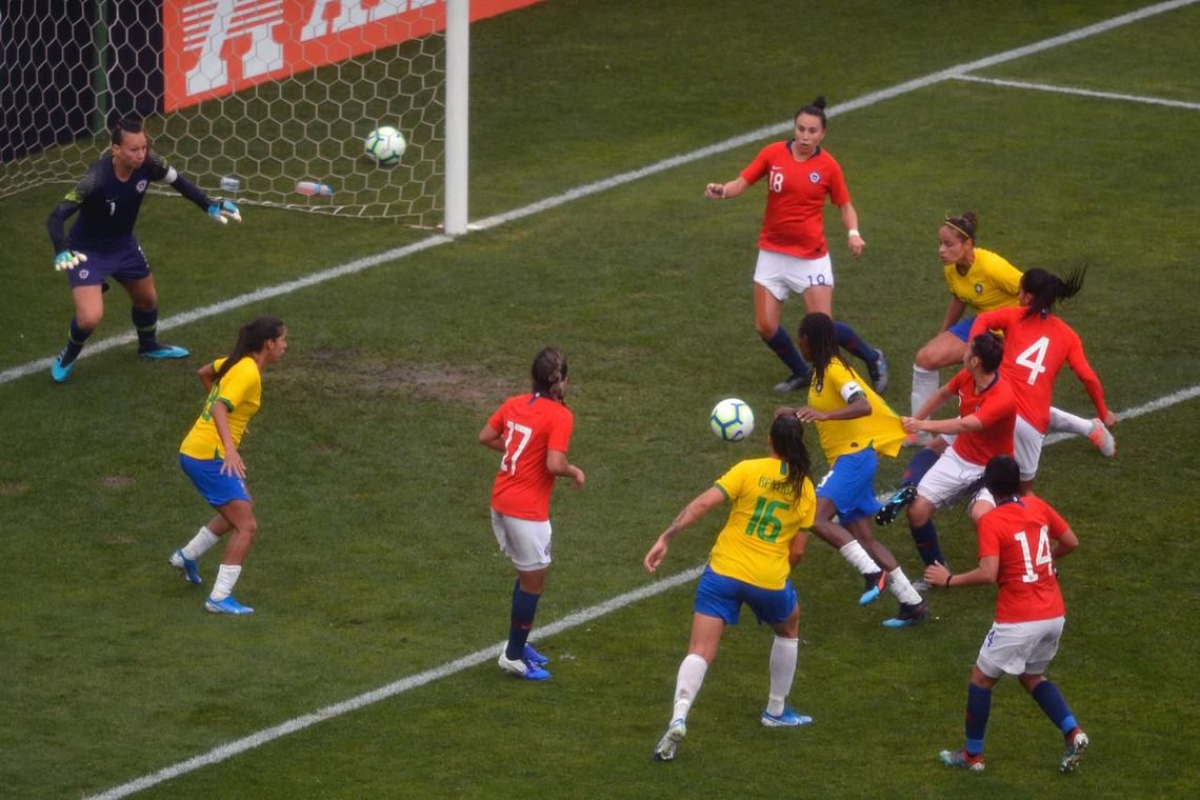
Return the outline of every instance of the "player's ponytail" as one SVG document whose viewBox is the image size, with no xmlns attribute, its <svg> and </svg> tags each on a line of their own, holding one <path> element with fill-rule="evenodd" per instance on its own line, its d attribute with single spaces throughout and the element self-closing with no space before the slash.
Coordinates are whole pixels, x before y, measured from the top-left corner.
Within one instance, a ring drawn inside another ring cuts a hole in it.
<svg viewBox="0 0 1200 800">
<path fill-rule="evenodd" d="M 807 340 L 808 356 L 813 368 L 813 386 L 822 387 L 826 370 L 834 358 L 845 360 L 840 353 L 835 324 L 830 316 L 822 312 L 812 312 L 803 317 L 797 335 Z"/>
<path fill-rule="evenodd" d="M 802 423 L 790 412 L 776 417 L 772 424 L 769 434 L 771 446 L 774 451 L 787 466 L 786 481 L 792 490 L 793 504 L 799 503 L 803 495 L 803 485 L 805 480 L 811 480 L 811 460 L 804 441 Z"/>
<path fill-rule="evenodd" d="M 564 354 L 556 347 L 548 347 L 540 351 L 535 358 L 531 369 L 532 385 L 533 392 L 563 403 L 566 389 L 565 385 L 568 375 L 568 365 Z"/>
<path fill-rule="evenodd" d="M 1031 297 L 1023 317 L 1028 318 L 1036 316 L 1046 317 L 1058 301 L 1068 299 L 1076 295 L 1082 288 L 1086 276 L 1087 266 L 1073 269 L 1065 278 L 1061 278 L 1041 268 L 1032 268 L 1023 274 L 1021 282 L 1021 290 Z"/>
<path fill-rule="evenodd" d="M 217 371 L 213 382 L 219 382 L 226 373 L 241 359 L 262 350 L 268 341 L 276 339 L 283 335 L 285 326 L 282 320 L 275 316 L 263 315 L 240 327 L 237 341 L 233 349 Z"/>
</svg>

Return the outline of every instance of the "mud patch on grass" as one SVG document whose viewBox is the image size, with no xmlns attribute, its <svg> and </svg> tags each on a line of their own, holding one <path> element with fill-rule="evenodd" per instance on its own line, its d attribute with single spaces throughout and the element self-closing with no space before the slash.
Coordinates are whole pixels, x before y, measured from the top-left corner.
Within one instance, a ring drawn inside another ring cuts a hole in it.
<svg viewBox="0 0 1200 800">
<path fill-rule="evenodd" d="M 0 482 L 0 497 L 11 497 L 23 494 L 29 490 L 29 483 L 22 481 L 11 481 L 9 482 Z"/>
<path fill-rule="evenodd" d="M 107 475 L 101 477 L 100 482 L 102 488 L 116 491 L 129 488 L 135 485 L 136 481 L 133 477 L 121 475 Z"/>
</svg>

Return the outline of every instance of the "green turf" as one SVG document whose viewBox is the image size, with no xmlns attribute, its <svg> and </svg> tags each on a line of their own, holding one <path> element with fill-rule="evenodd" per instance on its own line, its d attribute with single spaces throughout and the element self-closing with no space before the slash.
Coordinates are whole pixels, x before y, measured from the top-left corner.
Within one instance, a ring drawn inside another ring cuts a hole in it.
<svg viewBox="0 0 1200 800">
<path fill-rule="evenodd" d="M 568 351 L 577 424 L 571 456 L 588 474 L 587 488 L 554 497 L 555 565 L 538 617 L 541 625 L 651 583 L 640 557 L 678 509 L 736 459 L 763 450 L 762 429 L 743 445 L 725 445 L 707 433 L 707 411 L 718 398 L 737 394 L 767 418 L 782 370 L 753 333 L 750 282 L 763 191 L 720 205 L 700 198 L 705 181 L 731 178 L 754 154 L 757 144 L 688 164 L 387 265 L 184 326 L 163 337 L 197 351 L 188 363 L 137 363 L 129 346 L 84 359 L 63 387 L 38 374 L 0 385 L 4 452 L 0 465 L 0 797 L 34 798 L 90 795 L 495 644 L 506 634 L 511 568 L 495 551 L 486 511 L 495 455 L 474 442 L 484 419 L 506 395 L 525 389 L 529 360 L 547 342 Z M 690 626 L 690 587 L 674 589 L 545 640 L 555 679 L 540 687 L 513 682 L 487 663 L 150 788 L 138 796 L 167 798 L 556 797 L 1179 797 L 1194 793 L 1193 614 L 1196 399 L 1123 422 L 1115 461 L 1076 439 L 1047 448 L 1037 489 L 1072 521 L 1084 545 L 1061 565 L 1069 628 L 1052 673 L 1095 741 L 1078 775 L 1055 774 L 1060 738 L 1013 681 L 997 688 L 984 775 L 954 775 L 936 764 L 936 751 L 960 744 L 966 675 L 992 615 L 989 589 L 932 595 L 935 620 L 911 632 L 880 629 L 892 601 L 860 610 L 857 580 L 831 549 L 814 539 L 796 577 L 806 616 L 794 705 L 818 719 L 808 731 L 760 730 L 770 635 L 750 624 L 730 631 L 689 722 L 691 731 L 675 765 L 652 764 Z M 907 409 L 910 357 L 936 329 L 946 305 L 934 234 L 943 212 L 976 210 L 981 242 L 1023 267 L 1092 264 L 1085 291 L 1062 311 L 1083 337 L 1117 412 L 1199 384 L 1194 170 L 1195 111 L 948 81 L 833 118 L 826 146 L 845 166 L 869 250 L 853 263 L 831 217 L 837 312 L 887 351 L 893 366 L 892 404 Z M 473 28 L 472 218 L 478 219 L 786 119 L 817 92 L 836 103 L 1133 10 L 1139 3 L 828 3 L 787 10 L 778 4 L 551 0 Z M 203 400 L 195 368 L 229 349 L 241 321 L 266 310 L 289 322 L 289 356 L 266 373 L 264 406 L 243 446 L 262 529 L 237 592 L 260 613 L 238 621 L 203 614 L 202 594 L 166 568 L 166 557 L 195 531 L 207 511 L 175 464 L 176 448 Z M 169 316 L 413 242 L 423 235 L 397 226 L 247 207 L 243 226 L 217 229 L 184 201 L 150 197 L 138 228 Z M 1191 7 L 987 71 L 984 75 L 1197 102 L 1195 42 L 1200 8 Z M 60 189 L 42 189 L 0 202 L 1 371 L 50 355 L 61 345 L 71 306 L 44 235 L 44 219 Z M 666 575 L 701 564 L 720 521 L 716 513 L 673 546 Z M 972 563 L 971 528 L 956 510 L 938 518 L 952 567 Z M 128 304 L 111 293 L 99 339 L 127 330 Z M 881 531 L 911 572 L 918 562 L 903 526 Z M 1086 414 L 1088 399 L 1069 374 L 1060 381 L 1059 404 Z M 902 464 L 887 462 L 880 483 L 896 480 Z"/>
</svg>

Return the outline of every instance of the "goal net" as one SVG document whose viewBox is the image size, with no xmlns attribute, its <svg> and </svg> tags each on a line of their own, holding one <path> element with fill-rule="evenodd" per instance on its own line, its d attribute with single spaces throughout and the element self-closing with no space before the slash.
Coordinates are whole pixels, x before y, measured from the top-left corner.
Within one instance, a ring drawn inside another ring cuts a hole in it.
<svg viewBox="0 0 1200 800">
<path fill-rule="evenodd" d="M 444 204 L 445 40 L 446 4 L 440 0 L 93 0 L 83 15 L 64 13 L 51 3 L 17 3 L 0 12 L 0 47 L 8 79 L 0 89 L 4 117 L 0 145 L 0 198 L 43 184 L 72 184 L 109 145 L 108 126 L 120 117 L 142 117 L 155 150 L 211 194 L 232 197 L 241 203 L 272 205 L 320 213 L 387 218 L 426 228 L 439 225 Z M 379 126 L 398 127 L 409 144 L 399 165 L 380 168 L 364 155 L 364 140 Z M 305 195 L 296 192 L 301 181 L 328 186 L 330 194 Z M 496 13 L 532 2 L 483 0 Z"/>
</svg>

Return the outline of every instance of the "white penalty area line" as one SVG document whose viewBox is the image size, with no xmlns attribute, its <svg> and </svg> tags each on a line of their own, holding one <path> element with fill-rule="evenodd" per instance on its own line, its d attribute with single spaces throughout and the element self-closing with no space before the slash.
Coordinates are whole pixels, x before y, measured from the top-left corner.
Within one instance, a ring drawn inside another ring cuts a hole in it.
<svg viewBox="0 0 1200 800">
<path fill-rule="evenodd" d="M 992 78 L 964 74 L 955 76 L 956 80 L 981 83 L 1004 87 L 1034 90 L 1043 92 L 1122 101 L 1200 111 L 1200 103 L 1188 102 L 1138 95 L 1091 90 L 1078 87 L 1060 86 L 1049 84 Z"/>
<path fill-rule="evenodd" d="M 1141 20 L 1195 4 L 1200 0 L 1169 0 L 1032 44 L 959 65 L 833 106 L 826 114 L 831 117 L 857 110 L 951 79 L 963 78 L 967 73 L 1015 60 L 1104 33 Z M 646 167 L 580 186 L 558 195 L 472 223 L 468 228 L 480 232 L 547 211 L 595 194 L 778 135 L 791 129 L 791 121 L 767 126 L 704 148 L 669 158 Z M 206 306 L 159 320 L 159 330 L 166 331 L 259 302 L 405 258 L 416 253 L 454 241 L 453 237 L 437 235 L 416 243 L 311 274 L 305 277 L 238 296 L 214 305 Z M 0 385 L 49 369 L 53 359 L 48 357 L 0 372 Z M 90 343 L 78 357 L 90 357 L 134 341 L 133 334 L 127 333 Z"/>
<path fill-rule="evenodd" d="M 394 682 L 374 690 L 220 746 L 206 753 L 178 763 L 85 799 L 90 800 L 116 800 L 210 765 L 216 764 L 285 736 L 301 731 L 320 722 L 347 714 L 482 664 L 495 658 L 507 642 L 500 642 L 493 645 L 437 667 Z M 574 613 L 538 629 L 535 639 L 545 638 L 579 626 L 635 603 L 695 580 L 702 572 L 703 567 L 697 567 L 616 597 L 586 609 Z"/>
</svg>

